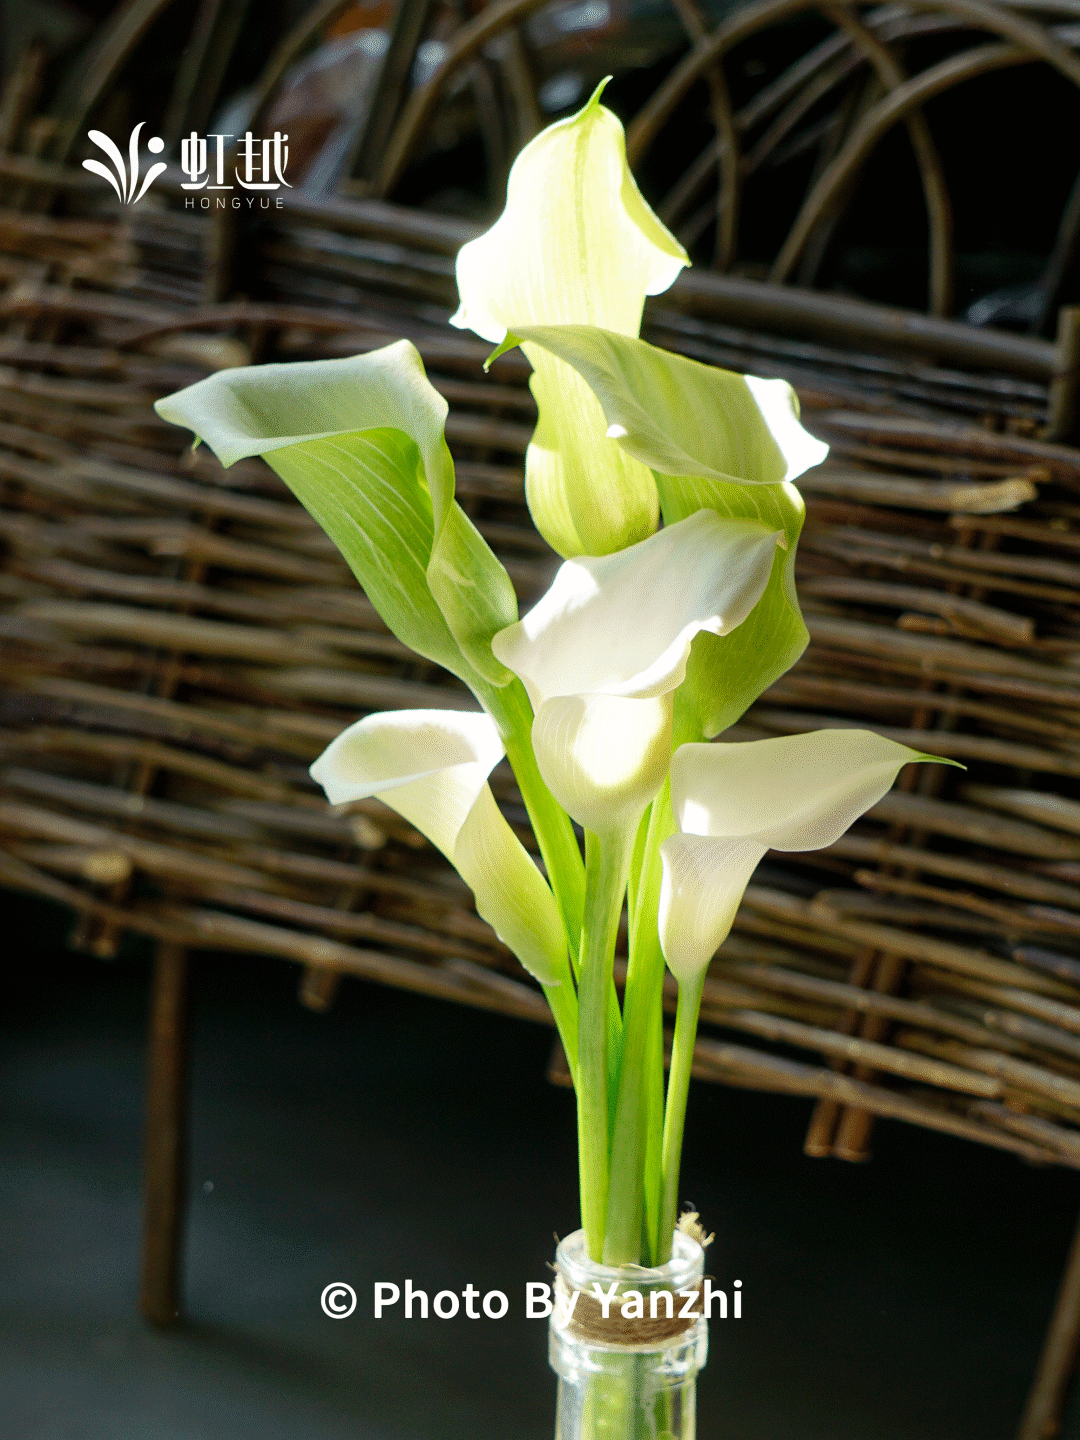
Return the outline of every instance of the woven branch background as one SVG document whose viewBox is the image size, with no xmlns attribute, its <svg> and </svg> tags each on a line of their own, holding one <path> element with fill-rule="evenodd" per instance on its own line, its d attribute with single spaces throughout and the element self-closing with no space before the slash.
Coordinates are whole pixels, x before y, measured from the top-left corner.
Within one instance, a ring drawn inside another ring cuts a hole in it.
<svg viewBox="0 0 1080 1440">
<path fill-rule="evenodd" d="M 0 216 L 0 667 L 0 883 L 72 907 L 77 945 L 107 957 L 126 930 L 187 945 L 284 957 L 302 965 L 301 999 L 322 1008 L 345 973 L 547 1023 L 543 998 L 474 912 L 467 889 L 414 831 L 376 800 L 330 811 L 306 768 L 339 729 L 371 709 L 472 705 L 468 692 L 390 637 L 328 541 L 260 460 L 225 469 L 152 414 L 152 400 L 223 365 L 347 355 L 408 335 L 451 407 L 448 431 L 462 504 L 506 563 L 525 608 L 545 589 L 558 562 L 532 529 L 523 498 L 522 462 L 534 415 L 523 357 L 508 355 L 484 378 L 484 344 L 446 326 L 454 301 L 453 252 L 473 232 L 464 224 L 372 202 L 300 201 L 244 237 L 243 263 L 265 300 L 205 303 L 222 253 L 236 242 L 212 218 L 175 208 L 164 191 L 122 219 L 104 211 L 81 171 L 54 172 L 68 212 L 62 219 L 17 208 L 24 192 L 10 181 Z M 1080 1165 L 1080 467 L 1080 451 L 1038 440 L 1049 402 L 1046 380 L 827 347 L 717 321 L 693 276 L 647 310 L 645 337 L 708 362 L 789 378 L 800 392 L 806 424 L 833 445 L 830 460 L 802 482 L 809 509 L 799 579 L 813 645 L 798 667 L 760 698 L 727 740 L 862 723 L 963 762 L 968 770 L 916 769 L 846 837 L 820 855 L 767 857 L 709 974 L 696 1067 L 703 1078 L 815 1097 L 808 1149 L 856 1158 L 867 1153 L 874 1117 L 895 1117 L 994 1145 L 1032 1161 Z M 492 786 L 508 817 L 531 844 L 512 774 L 499 767 Z"/>
</svg>

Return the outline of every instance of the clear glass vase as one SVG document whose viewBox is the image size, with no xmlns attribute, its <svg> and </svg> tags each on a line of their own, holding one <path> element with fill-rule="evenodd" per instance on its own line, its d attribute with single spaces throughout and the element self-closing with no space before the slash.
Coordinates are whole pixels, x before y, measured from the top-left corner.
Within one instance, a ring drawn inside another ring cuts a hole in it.
<svg viewBox="0 0 1080 1440">
<path fill-rule="evenodd" d="M 671 1262 L 660 1268 L 595 1264 L 588 1256 L 583 1230 L 566 1238 L 557 1249 L 554 1305 L 549 1324 L 549 1361 L 559 1380 L 555 1440 L 695 1440 L 695 1378 L 706 1361 L 709 1334 L 700 1293 L 705 1252 L 691 1237 L 675 1232 Z"/>
</svg>

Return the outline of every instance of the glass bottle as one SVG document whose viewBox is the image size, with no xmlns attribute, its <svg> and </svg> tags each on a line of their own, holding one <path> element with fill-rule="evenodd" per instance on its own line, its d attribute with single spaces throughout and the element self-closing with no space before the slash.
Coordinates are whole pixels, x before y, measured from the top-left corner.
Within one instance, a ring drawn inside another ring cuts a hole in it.
<svg viewBox="0 0 1080 1440">
<path fill-rule="evenodd" d="M 701 1292 L 705 1252 L 696 1240 L 676 1230 L 671 1261 L 662 1267 L 604 1266 L 589 1259 L 583 1230 L 563 1239 L 557 1250 L 554 1301 L 549 1324 L 549 1360 L 559 1379 L 555 1440 L 695 1440 L 695 1380 L 707 1357 L 708 1335 Z"/>
</svg>

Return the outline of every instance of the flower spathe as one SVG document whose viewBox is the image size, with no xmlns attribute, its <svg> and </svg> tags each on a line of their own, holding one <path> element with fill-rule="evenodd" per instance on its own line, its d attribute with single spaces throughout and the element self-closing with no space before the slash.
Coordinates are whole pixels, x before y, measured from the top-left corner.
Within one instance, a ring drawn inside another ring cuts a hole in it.
<svg viewBox="0 0 1080 1440">
<path fill-rule="evenodd" d="M 638 333 L 645 296 L 664 292 L 689 262 L 686 252 L 644 201 L 627 163 L 623 127 L 615 115 L 600 103 L 601 84 L 580 111 L 547 127 L 520 151 L 509 173 L 505 211 L 486 233 L 461 248 L 455 265 L 461 305 L 450 322 L 498 345 L 517 324 L 590 324 L 631 336 Z"/>
<path fill-rule="evenodd" d="M 505 211 L 492 228 L 458 252 L 457 276 L 461 305 L 451 322 L 499 345 L 518 326 L 576 324 L 596 326 L 628 336 L 638 335 L 645 296 L 665 291 L 688 261 L 685 251 L 647 206 L 627 165 L 623 129 L 617 118 L 599 102 L 601 86 L 579 113 L 548 127 L 522 150 L 510 172 Z M 570 366 L 537 346 L 525 345 L 526 354 L 534 368 L 531 385 L 538 408 L 538 422 L 526 459 L 527 498 L 537 528 L 561 556 L 608 554 L 644 538 L 655 530 L 659 516 L 656 485 L 648 469 L 606 438 L 603 411 L 587 384 Z"/>
<path fill-rule="evenodd" d="M 787 381 L 733 373 L 666 351 L 639 339 L 592 325 L 519 326 L 512 339 L 533 350 L 540 349 L 568 364 L 590 388 L 602 408 L 608 438 L 617 442 L 621 449 L 657 474 L 756 486 L 791 481 L 826 458 L 829 447 L 802 427 L 797 395 Z M 512 344 L 508 339 L 495 355 Z"/>
<path fill-rule="evenodd" d="M 552 794 L 575 821 L 596 834 L 620 830 L 639 816 L 661 787 L 671 754 L 673 708 L 670 693 L 639 700 L 603 695 L 557 696 L 544 703 L 534 718 L 531 735 L 538 768 Z"/>
<path fill-rule="evenodd" d="M 311 766 L 311 774 L 335 805 L 375 796 L 402 815 L 443 852 L 474 892 L 477 910 L 530 972 L 545 985 L 561 985 L 567 973 L 566 945 L 562 922 L 550 889 L 495 804 L 487 778 L 504 754 L 504 745 L 487 714 L 433 710 L 373 713 L 346 729 Z"/>
<path fill-rule="evenodd" d="M 517 616 L 516 598 L 508 575 L 454 499 L 455 474 L 444 433 L 448 405 L 428 380 L 418 351 L 403 339 L 369 353 L 338 359 L 234 368 L 211 375 L 156 403 L 161 418 L 190 429 L 228 466 L 245 457 L 263 456 L 335 542 L 390 630 L 410 648 L 450 670 L 484 698 L 510 678 L 490 653 L 490 636 Z"/>
<path fill-rule="evenodd" d="M 564 809 L 583 826 L 600 834 L 634 817 L 655 796 L 667 771 L 671 742 L 672 693 L 684 678 L 692 641 L 702 630 L 721 636 L 738 626 L 750 612 L 766 586 L 780 534 L 755 521 L 723 519 L 712 510 L 702 510 L 615 555 L 579 558 L 563 564 L 548 592 L 524 618 L 496 634 L 491 645 L 496 656 L 523 681 L 535 713 L 531 740 L 542 776 Z"/>
<path fill-rule="evenodd" d="M 679 831 L 661 845 L 663 875 L 658 919 L 660 939 L 667 965 L 680 983 L 697 980 L 728 933 L 747 883 L 767 850 L 807 851 L 829 846 L 889 790 L 903 765 L 919 761 L 950 763 L 861 729 L 822 729 L 808 733 L 740 743 L 685 744 L 676 751 L 671 764 L 671 804 Z"/>
</svg>

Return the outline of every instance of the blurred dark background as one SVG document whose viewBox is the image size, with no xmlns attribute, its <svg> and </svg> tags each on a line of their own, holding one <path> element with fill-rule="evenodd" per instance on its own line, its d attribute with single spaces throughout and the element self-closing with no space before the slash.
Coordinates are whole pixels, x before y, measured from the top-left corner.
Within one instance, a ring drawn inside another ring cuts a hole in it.
<svg viewBox="0 0 1080 1440">
<path fill-rule="evenodd" d="M 539 1440 L 550 1435 L 554 1393 L 543 1322 L 523 1320 L 525 1281 L 546 1279 L 554 1225 L 563 1233 L 577 1225 L 572 1097 L 544 1081 L 551 1036 L 546 1029 L 346 980 L 334 1011 L 321 1017 L 295 1005 L 295 968 L 276 961 L 205 955 L 198 958 L 192 1155 L 186 1283 L 188 1318 L 173 1334 L 153 1333 L 136 1315 L 147 957 L 136 944 L 107 964 L 65 950 L 66 916 L 44 905 L 5 898 L 8 967 L 0 1092 L 0 1412 L 10 1440 L 297 1440 Z M 1014 1433 L 1080 1199 L 1080 1175 L 1032 1169 L 1002 1154 L 893 1123 L 880 1126 L 869 1166 L 807 1160 L 801 1153 L 809 1103 L 697 1084 L 692 1091 L 684 1188 L 717 1236 L 709 1266 L 722 1282 L 743 1279 L 746 1318 L 712 1325 L 711 1356 L 699 1386 L 703 1440 L 1002 1440 Z M 502 1288 L 512 1301 L 504 1322 L 372 1320 L 372 1282 L 410 1278 L 425 1289 Z M 353 1284 L 360 1302 L 349 1320 L 325 1319 L 318 1296 L 335 1279 Z"/>
</svg>

